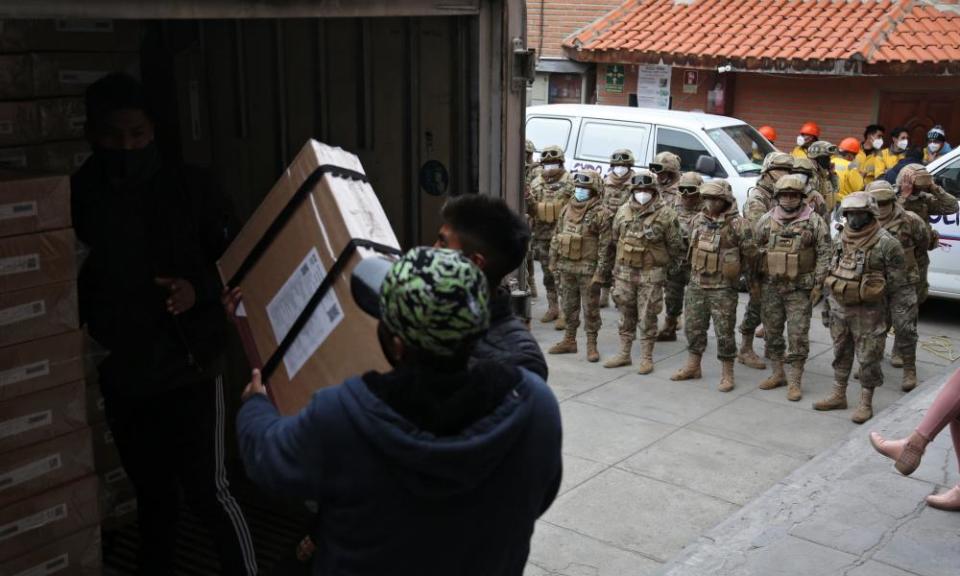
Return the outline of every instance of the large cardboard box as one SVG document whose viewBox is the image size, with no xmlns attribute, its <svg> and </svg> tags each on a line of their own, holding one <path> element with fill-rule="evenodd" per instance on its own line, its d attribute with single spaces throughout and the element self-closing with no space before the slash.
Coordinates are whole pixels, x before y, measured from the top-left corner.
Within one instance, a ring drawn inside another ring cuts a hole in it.
<svg viewBox="0 0 960 576">
<path fill-rule="evenodd" d="M 82 343 L 84 335 L 79 331 L 74 331 L 11 346 L 0 348 L 0 402 L 19 396 L 36 392 L 83 379 L 85 373 Z"/>
<path fill-rule="evenodd" d="M 0 346 L 7 346 L 79 329 L 76 282 L 70 282 L 52 284 L 6 293 L 0 293 Z"/>
<path fill-rule="evenodd" d="M 51 488 L 83 477 L 95 473 L 93 450 L 90 428 L 84 428 L 56 438 L 0 454 L 0 508 L 22 499 L 31 497 Z"/>
<path fill-rule="evenodd" d="M 30 173 L 0 169 L 0 237 L 49 230 L 67 228 L 71 227 L 70 182 L 69 176 Z"/>
<path fill-rule="evenodd" d="M 16 147 L 48 141 L 77 140 L 84 138 L 85 114 L 85 106 L 82 97 L 25 101 L 0 102 L 0 147 Z"/>
<path fill-rule="evenodd" d="M 41 20 L 14 19 L 0 21 L 0 52 L 57 51 L 134 51 L 140 48 L 140 27 L 138 22 L 126 20 L 92 19 L 45 19 Z"/>
<path fill-rule="evenodd" d="M 0 146 L 14 146 L 36 142 L 40 139 L 40 128 L 39 111 L 35 102 L 0 102 Z"/>
<path fill-rule="evenodd" d="M 85 140 L 56 142 L 13 148 L 0 148 L 0 168 L 15 170 L 26 170 L 55 173 L 72 174 L 78 170 L 92 153 L 90 146 Z"/>
<path fill-rule="evenodd" d="M 77 53 L 45 52 L 26 54 L 10 54 L 0 55 L 0 99 L 9 100 L 82 95 L 88 86 L 109 73 L 123 71 L 137 76 L 139 69 L 139 53 Z"/>
<path fill-rule="evenodd" d="M 123 468 L 119 468 L 99 473 L 100 487 L 100 497 L 101 525 L 104 531 L 110 531 L 119 529 L 132 522 L 136 519 L 137 503 L 135 491 Z"/>
<path fill-rule="evenodd" d="M 42 285 L 74 280 L 77 274 L 75 237 L 72 228 L 54 231 L 0 238 L 0 293 L 15 291 Z"/>
<path fill-rule="evenodd" d="M 86 394 L 83 381 L 76 381 L 65 385 L 18 397 L 0 403 L 0 453 L 38 442 L 45 441 L 84 428 L 87 422 L 86 413 Z"/>
<path fill-rule="evenodd" d="M 112 473 L 116 475 L 116 470 L 122 470 L 122 465 L 112 432 L 105 421 L 92 425 L 93 450 L 95 466 L 97 471 L 102 474 Z M 123 478 L 127 478 L 124 473 Z"/>
<path fill-rule="evenodd" d="M 89 527 L 98 526 L 100 517 L 98 483 L 96 476 L 90 476 L 10 505 L 0 510 L 0 564 Z"/>
<path fill-rule="evenodd" d="M 21 556 L 3 563 L 0 567 L 0 576 L 94 576 L 101 576 L 102 565 L 100 527 L 94 526 L 82 530 L 72 535 L 32 550 Z"/>
<path fill-rule="evenodd" d="M 363 169 L 355 155 L 311 140 L 306 144 L 240 232 L 218 263 L 223 282 L 229 283 L 259 245 L 264 249 L 239 284 L 243 294 L 243 311 L 239 327 L 248 358 L 255 367 L 266 363 L 337 259 L 353 239 L 365 239 L 396 248 L 400 247 L 373 189 L 367 182 L 328 172 L 317 178 L 295 209 L 291 201 L 298 189 L 322 166 L 336 166 L 361 174 Z M 350 290 L 350 273 L 360 259 L 377 255 L 373 250 L 361 249 L 352 253 L 343 269 L 268 381 L 269 394 L 282 413 L 291 414 L 306 404 L 314 391 L 370 370 L 385 370 L 389 367 L 380 350 L 376 334 L 376 321 L 364 313 L 353 301 Z M 264 240 L 272 226 L 277 232 L 271 241 Z"/>
</svg>

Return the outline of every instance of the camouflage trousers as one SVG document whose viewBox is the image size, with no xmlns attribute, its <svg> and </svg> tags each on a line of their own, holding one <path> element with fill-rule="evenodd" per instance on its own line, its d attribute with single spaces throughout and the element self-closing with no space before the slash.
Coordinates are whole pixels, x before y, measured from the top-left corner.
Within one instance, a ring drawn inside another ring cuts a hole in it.
<svg viewBox="0 0 960 576">
<path fill-rule="evenodd" d="M 765 356 L 770 359 L 791 363 L 806 360 L 809 354 L 809 332 L 812 314 L 811 291 L 802 289 L 791 289 L 781 290 L 779 285 L 766 283 L 762 286 L 761 314 L 762 322 L 765 327 Z M 787 343 L 784 338 L 784 327 L 786 327 L 789 344 L 789 353 L 785 356 L 787 349 Z"/>
<path fill-rule="evenodd" d="M 928 280 L 929 261 L 925 264 L 919 264 L 920 281 L 917 286 L 918 305 L 924 303 L 928 296 L 929 285 Z"/>
<path fill-rule="evenodd" d="M 740 334 L 753 334 L 758 326 L 762 323 L 761 306 L 762 297 L 755 297 L 751 292 L 745 312 L 739 327 Z"/>
<path fill-rule="evenodd" d="M 703 355 L 707 345 L 707 333 L 712 317 L 718 348 L 718 359 L 723 360 L 733 360 L 737 353 L 735 334 L 738 298 L 737 291 L 731 287 L 705 289 L 698 286 L 689 286 L 686 290 L 685 304 L 684 331 L 688 341 L 688 349 L 692 354 Z"/>
<path fill-rule="evenodd" d="M 580 325 L 580 312 L 582 307 L 584 311 L 585 331 L 587 335 L 597 335 L 601 327 L 601 320 L 599 304 L 600 286 L 592 283 L 593 274 L 584 274 L 560 272 L 560 290 L 563 312 L 568 332 L 575 333 Z"/>
<path fill-rule="evenodd" d="M 668 273 L 666 282 L 664 286 L 664 304 L 667 316 L 676 318 L 680 316 L 683 311 L 684 305 L 684 291 L 690 280 L 690 270 L 688 265 L 684 265 Z"/>
<path fill-rule="evenodd" d="M 632 342 L 636 339 L 638 321 L 640 325 L 640 341 L 655 341 L 658 329 L 658 316 L 663 306 L 663 292 L 664 282 L 634 282 L 616 278 L 614 287 L 613 298 L 620 312 L 619 331 L 621 338 L 628 339 Z"/>
<path fill-rule="evenodd" d="M 543 282 L 544 286 L 548 292 L 556 292 L 556 280 L 553 272 L 549 269 L 550 239 L 534 239 L 532 246 L 532 250 L 535 260 L 540 261 L 543 274 Z"/>
<path fill-rule="evenodd" d="M 882 386 L 883 376 L 881 365 L 887 333 L 886 311 L 883 306 L 857 306 L 845 307 L 839 304 L 834 297 L 830 294 L 830 329 L 834 350 L 833 366 L 835 379 L 842 383 L 848 381 L 855 357 L 859 362 L 861 387 L 872 388 Z"/>
<path fill-rule="evenodd" d="M 887 312 L 887 327 L 893 326 L 895 334 L 893 349 L 895 353 L 901 357 L 906 367 L 915 367 L 918 336 L 917 328 L 918 314 L 918 294 L 916 290 L 903 290 L 889 297 Z"/>
</svg>

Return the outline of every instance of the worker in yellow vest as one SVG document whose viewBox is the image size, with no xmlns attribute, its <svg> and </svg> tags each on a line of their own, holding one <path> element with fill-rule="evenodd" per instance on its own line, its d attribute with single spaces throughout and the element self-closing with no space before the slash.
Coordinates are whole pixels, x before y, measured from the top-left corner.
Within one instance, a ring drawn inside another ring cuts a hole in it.
<svg viewBox="0 0 960 576">
<path fill-rule="evenodd" d="M 855 159 L 861 151 L 860 143 L 855 137 L 848 137 L 841 141 L 838 154 L 831 159 L 838 182 L 838 187 L 836 199 L 838 202 L 851 193 L 864 190 L 864 178 L 858 169 L 858 165 Z"/>
<path fill-rule="evenodd" d="M 797 138 L 797 146 L 793 149 L 792 154 L 795 158 L 807 158 L 807 150 L 811 144 L 819 139 L 821 132 L 819 126 L 813 122 L 806 122 L 801 128 Z"/>
<path fill-rule="evenodd" d="M 885 127 L 872 123 L 866 127 L 860 149 L 855 158 L 857 169 L 863 178 L 865 186 L 877 179 L 887 170 L 885 161 L 883 160 Z"/>
</svg>

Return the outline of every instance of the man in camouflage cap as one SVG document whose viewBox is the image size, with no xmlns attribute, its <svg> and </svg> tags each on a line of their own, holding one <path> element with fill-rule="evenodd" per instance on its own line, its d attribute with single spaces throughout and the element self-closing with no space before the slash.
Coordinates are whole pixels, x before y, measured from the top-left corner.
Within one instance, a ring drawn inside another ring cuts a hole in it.
<svg viewBox="0 0 960 576">
<path fill-rule="evenodd" d="M 656 175 L 657 181 L 660 188 L 660 195 L 661 199 L 667 206 L 674 207 L 678 199 L 678 185 L 681 174 L 681 159 L 675 154 L 668 151 L 664 151 L 657 154 L 648 167 L 651 172 Z"/>
<path fill-rule="evenodd" d="M 819 140 L 811 144 L 807 151 L 808 158 L 814 163 L 817 174 L 818 186 L 817 190 L 824 199 L 827 214 L 832 214 L 836 205 L 836 197 L 839 186 L 838 178 L 833 169 L 832 158 L 840 153 L 838 146 L 826 141 Z"/>
<path fill-rule="evenodd" d="M 573 195 L 574 185 L 571 177 L 564 167 L 564 151 L 558 146 L 547 146 L 541 153 L 542 173 L 532 180 L 526 199 L 528 214 L 532 220 L 534 258 L 542 263 L 544 286 L 547 294 L 548 310 L 540 321 L 546 323 L 553 322 L 560 318 L 556 280 L 549 266 L 550 243 L 554 234 L 560 212 Z"/>
<path fill-rule="evenodd" d="M 539 161 L 534 161 L 534 157 L 536 150 L 534 143 L 530 140 L 526 140 L 525 149 L 525 195 L 529 195 L 529 187 L 533 180 L 543 172 Z M 525 260 L 525 269 L 527 280 L 527 285 L 530 296 L 534 298 L 538 296 L 535 276 L 534 255 L 531 241 L 531 247 Z M 527 223 L 532 225 L 532 220 Z"/>
<path fill-rule="evenodd" d="M 804 200 L 807 190 L 806 182 L 791 174 L 778 180 L 775 187 L 776 207 L 761 218 L 754 229 L 759 254 L 758 271 L 762 285 L 761 315 L 766 331 L 766 355 L 773 365 L 773 373 L 759 385 L 760 390 L 769 390 L 788 384 L 787 399 L 795 402 L 802 398 L 802 377 L 806 360 L 809 354 L 809 331 L 813 305 L 818 302 L 831 255 L 830 231 L 827 225 Z M 785 356 L 787 347 L 784 338 L 784 326 L 788 329 L 789 354 Z M 785 359 L 792 369 L 788 378 L 784 370 Z"/>
<path fill-rule="evenodd" d="M 573 179 L 576 187 L 573 198 L 561 211 L 550 251 L 551 266 L 559 277 L 562 296 L 563 314 L 566 322 L 564 339 L 548 350 L 549 354 L 572 354 L 578 351 L 576 337 L 580 321 L 580 309 L 584 310 L 585 329 L 587 337 L 587 358 L 590 363 L 599 361 L 597 339 L 601 323 L 599 304 L 600 285 L 606 283 L 597 269 L 601 253 L 610 243 L 611 226 L 609 221 L 612 217 L 600 197 L 601 176 L 596 171 L 583 171 L 574 174 Z"/>
<path fill-rule="evenodd" d="M 727 393 L 735 387 L 734 360 L 737 353 L 735 335 L 739 283 L 741 271 L 750 269 L 756 256 L 756 248 L 751 227 L 746 219 L 740 216 L 730 185 L 725 179 L 715 179 L 700 186 L 700 194 L 706 208 L 690 223 L 690 284 L 686 294 L 684 330 L 688 341 L 688 358 L 686 364 L 672 376 L 672 380 L 697 379 L 701 377 L 701 360 L 707 344 L 707 331 L 712 317 L 717 338 L 718 357 L 722 364 L 722 375 L 718 390 Z"/>
<path fill-rule="evenodd" d="M 881 365 L 887 330 L 887 309 L 892 299 L 908 297 L 916 289 L 907 283 L 904 274 L 904 252 L 899 242 L 877 222 L 878 209 L 876 201 L 868 192 L 857 192 L 845 197 L 840 208 L 847 224 L 835 242 L 824 289 L 830 304 L 830 328 L 834 349 L 834 387 L 831 396 L 813 405 L 816 410 L 834 410 L 847 408 L 846 390 L 855 355 L 860 363 L 860 380 L 862 388 L 859 406 L 850 417 L 853 422 L 860 424 L 872 418 L 872 400 L 874 388 L 883 384 Z"/>
<path fill-rule="evenodd" d="M 689 262 L 685 259 L 677 261 L 667 274 L 667 281 L 664 288 L 664 302 L 666 313 L 664 325 L 657 334 L 657 341 L 675 341 L 679 318 L 683 310 L 684 290 L 690 279 Z M 678 185 L 679 198 L 675 208 L 677 212 L 684 244 L 684 251 L 686 255 L 687 243 L 690 237 L 691 223 L 701 212 L 703 207 L 700 194 L 700 187 L 703 183 L 703 178 L 695 172 L 687 172 L 682 175 Z"/>
<path fill-rule="evenodd" d="M 771 152 L 765 157 L 761 173 L 756 185 L 748 190 L 747 199 L 742 209 L 743 215 L 754 229 L 761 217 L 776 207 L 775 194 L 775 185 L 778 180 L 793 171 L 794 159 L 791 154 L 780 152 Z M 739 362 L 749 367 L 762 370 L 767 366 L 754 350 L 753 343 L 756 332 L 761 325 L 761 285 L 759 275 L 754 274 L 750 286 L 750 294 L 747 307 L 739 328 L 741 335 L 741 343 L 737 358 Z"/>
<path fill-rule="evenodd" d="M 818 168 L 814 162 L 808 158 L 794 158 L 794 166 L 791 174 L 799 176 L 805 183 L 806 191 L 805 202 L 812 207 L 817 214 L 826 222 L 830 222 L 826 199 L 820 191 L 822 187 Z"/>
<path fill-rule="evenodd" d="M 641 375 L 653 372 L 653 351 L 657 333 L 657 319 L 662 307 L 664 284 L 666 280 L 666 270 L 675 262 L 683 258 L 683 242 L 675 210 L 658 197 L 660 189 L 652 173 L 646 170 L 639 170 L 632 180 L 632 195 L 630 200 L 619 209 L 613 221 L 611 241 L 616 245 L 615 257 L 611 259 L 608 252 L 601 252 L 601 280 L 606 281 L 615 273 L 614 297 L 620 312 L 619 332 L 621 341 L 621 351 L 603 365 L 609 369 L 632 364 L 631 351 L 639 319 L 641 336 L 641 363 L 638 370 Z"/>
<path fill-rule="evenodd" d="M 628 149 L 618 149 L 611 154 L 610 163 L 610 168 L 604 180 L 602 194 L 603 202 L 610 214 L 615 215 L 618 210 L 630 197 L 630 181 L 634 174 L 635 157 L 632 151 Z M 600 297 L 600 307 L 605 308 L 609 306 L 609 287 L 602 287 Z M 613 250 L 612 245 L 608 250 Z"/>
</svg>

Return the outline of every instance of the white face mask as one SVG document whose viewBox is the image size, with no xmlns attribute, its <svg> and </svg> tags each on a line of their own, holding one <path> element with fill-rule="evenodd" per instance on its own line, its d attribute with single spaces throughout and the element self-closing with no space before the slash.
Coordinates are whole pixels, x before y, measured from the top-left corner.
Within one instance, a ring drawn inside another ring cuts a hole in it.
<svg viewBox="0 0 960 576">
<path fill-rule="evenodd" d="M 628 173 L 629 168 L 625 166 L 616 166 L 611 170 L 617 177 L 622 177 Z"/>
<path fill-rule="evenodd" d="M 873 148 L 878 150 L 882 148 L 883 146 L 883 139 L 881 138 L 877 138 L 872 141 L 872 144 Z"/>
<path fill-rule="evenodd" d="M 538 152 L 534 152 L 532 155 L 531 159 L 532 163 L 539 163 L 540 161 L 540 155 Z"/>
<path fill-rule="evenodd" d="M 900 139 L 897 143 L 898 149 L 901 150 L 906 150 L 909 146 L 909 140 L 907 139 Z"/>
<path fill-rule="evenodd" d="M 583 202 L 589 199 L 590 195 L 590 190 L 585 188 L 579 187 L 575 189 L 574 198 L 579 202 Z"/>
<path fill-rule="evenodd" d="M 941 149 L 942 145 L 938 142 L 932 142 L 928 144 L 928 150 L 932 153 L 936 153 Z"/>
<path fill-rule="evenodd" d="M 798 135 L 796 140 L 797 146 L 802 146 L 805 144 L 806 140 L 804 136 L 802 135 Z"/>
<path fill-rule="evenodd" d="M 651 200 L 653 196 L 650 192 L 641 191 L 643 192 L 638 192 L 634 193 L 634 199 L 642 205 L 646 204 Z"/>
</svg>

